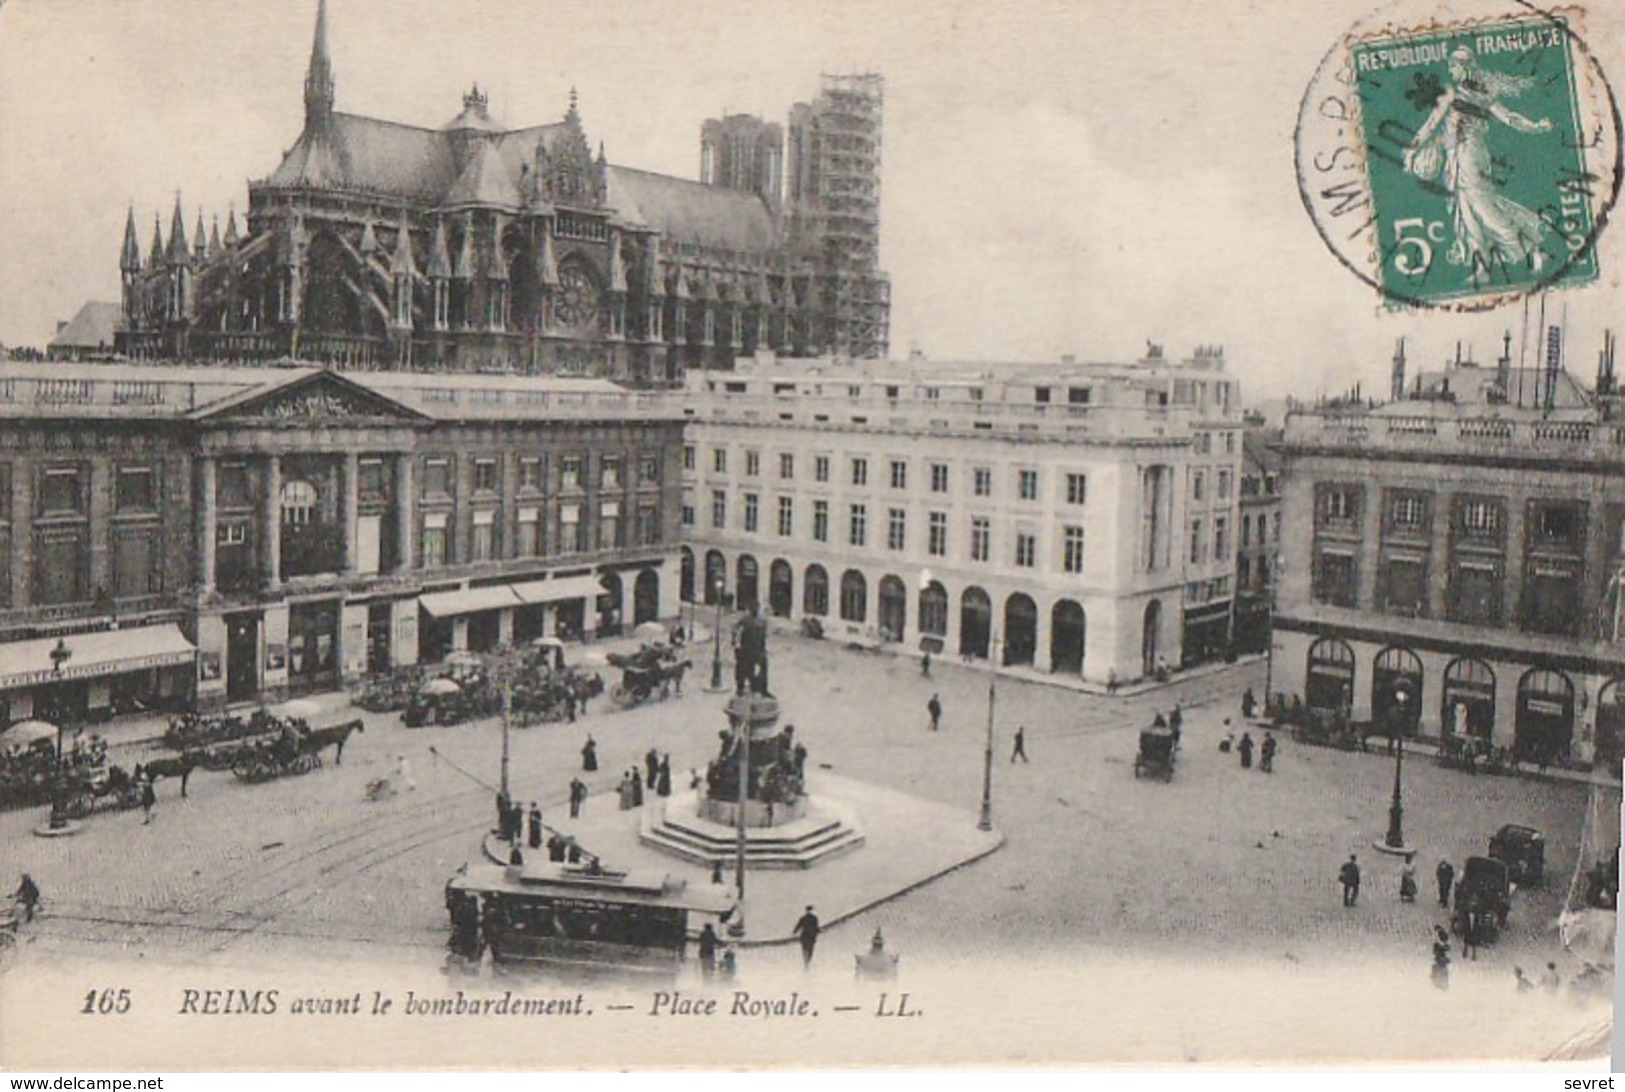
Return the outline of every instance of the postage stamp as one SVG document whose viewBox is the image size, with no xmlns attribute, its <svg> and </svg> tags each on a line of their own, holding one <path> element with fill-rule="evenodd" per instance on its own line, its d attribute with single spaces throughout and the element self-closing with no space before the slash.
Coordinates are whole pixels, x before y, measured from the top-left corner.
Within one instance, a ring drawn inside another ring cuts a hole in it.
<svg viewBox="0 0 1625 1092">
<path fill-rule="evenodd" d="M 1389 305 L 1483 309 L 1532 292 L 1594 283 L 1601 273 L 1596 241 L 1620 190 L 1619 116 L 1611 88 L 1585 49 L 1574 12 L 1542 12 L 1516 5 L 1510 13 L 1451 19 L 1417 16 L 1353 30 L 1333 50 L 1304 103 L 1298 134 L 1300 192 L 1322 236 L 1342 260 L 1377 289 Z"/>
</svg>

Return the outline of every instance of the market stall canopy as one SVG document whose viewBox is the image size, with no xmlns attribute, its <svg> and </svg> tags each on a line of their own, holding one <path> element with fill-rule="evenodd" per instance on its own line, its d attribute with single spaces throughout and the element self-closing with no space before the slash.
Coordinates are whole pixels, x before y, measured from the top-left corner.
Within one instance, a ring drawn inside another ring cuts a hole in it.
<svg viewBox="0 0 1625 1092">
<path fill-rule="evenodd" d="M 58 727 L 42 720 L 26 720 L 12 724 L 0 732 L 0 749 L 15 745 L 25 747 L 41 739 L 55 740 L 58 732 Z"/>
</svg>

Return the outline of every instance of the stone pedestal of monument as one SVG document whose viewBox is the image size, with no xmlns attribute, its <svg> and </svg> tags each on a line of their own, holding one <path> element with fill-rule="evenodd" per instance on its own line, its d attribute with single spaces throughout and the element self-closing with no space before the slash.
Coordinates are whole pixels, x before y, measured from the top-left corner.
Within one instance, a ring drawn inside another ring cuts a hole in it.
<svg viewBox="0 0 1625 1092">
<path fill-rule="evenodd" d="M 743 807 L 746 868 L 805 868 L 862 846 L 864 838 L 850 810 L 837 799 L 815 798 L 807 792 L 802 773 L 806 752 L 798 752 L 792 728 L 779 729 L 780 708 L 776 699 L 761 693 L 735 696 L 727 706 L 730 728 L 719 733 L 722 745 L 703 786 L 690 795 L 674 797 L 644 812 L 639 840 L 666 853 L 703 865 L 728 864 L 736 859 Z M 746 794 L 742 804 L 738 790 L 741 745 L 748 747 Z"/>
</svg>

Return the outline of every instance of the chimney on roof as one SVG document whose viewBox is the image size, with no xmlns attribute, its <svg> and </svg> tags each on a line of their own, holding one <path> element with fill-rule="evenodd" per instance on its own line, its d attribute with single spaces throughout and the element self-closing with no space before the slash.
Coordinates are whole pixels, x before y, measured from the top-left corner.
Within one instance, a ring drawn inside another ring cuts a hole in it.
<svg viewBox="0 0 1625 1092">
<path fill-rule="evenodd" d="M 1390 393 L 1391 401 L 1402 401 L 1405 396 L 1406 366 L 1405 349 L 1405 341 L 1402 336 L 1397 342 L 1392 362 Z"/>
<path fill-rule="evenodd" d="M 1503 352 L 1497 360 L 1497 383 L 1503 395 L 1509 393 L 1511 379 L 1510 330 L 1505 330 L 1503 337 Z"/>
</svg>

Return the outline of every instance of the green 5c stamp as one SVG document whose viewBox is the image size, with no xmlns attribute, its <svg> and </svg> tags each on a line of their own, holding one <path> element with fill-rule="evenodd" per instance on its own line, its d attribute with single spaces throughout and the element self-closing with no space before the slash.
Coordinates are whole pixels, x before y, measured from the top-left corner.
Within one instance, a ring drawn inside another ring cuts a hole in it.
<svg viewBox="0 0 1625 1092">
<path fill-rule="evenodd" d="M 1600 277 L 1595 241 L 1620 190 L 1619 117 L 1610 89 L 1565 17 L 1516 5 L 1512 12 L 1453 21 L 1431 18 L 1352 32 L 1327 59 L 1301 110 L 1298 143 L 1300 192 L 1324 239 L 1392 304 L 1480 309 L 1542 289 L 1590 284 Z"/>
</svg>

